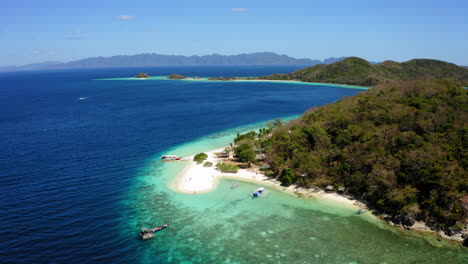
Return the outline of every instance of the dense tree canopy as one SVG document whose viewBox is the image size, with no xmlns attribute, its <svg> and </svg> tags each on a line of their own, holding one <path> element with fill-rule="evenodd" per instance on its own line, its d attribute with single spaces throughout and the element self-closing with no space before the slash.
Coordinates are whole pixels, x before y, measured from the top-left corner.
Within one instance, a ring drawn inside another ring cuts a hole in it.
<svg viewBox="0 0 468 264">
<path fill-rule="evenodd" d="M 391 61 L 387 61 L 374 65 L 363 59 L 355 57 L 350 57 L 328 65 L 322 64 L 301 69 L 289 74 L 278 74 L 262 77 L 263 79 L 298 80 L 308 82 L 331 83 L 355 85 L 368 86 L 372 86 L 398 80 L 421 78 L 441 78 L 454 80 L 468 87 L 468 69 L 458 66 L 454 64 L 436 60 L 424 59 L 416 59 L 401 63 Z"/>
<path fill-rule="evenodd" d="M 273 171 L 284 184 L 297 184 L 306 186 L 345 185 L 350 192 L 363 199 L 380 211 L 394 215 L 403 214 L 418 219 L 435 222 L 442 227 L 453 226 L 466 221 L 466 213 L 463 209 L 463 200 L 467 201 L 468 177 L 468 98 L 467 91 L 454 81 L 430 79 L 424 80 L 401 81 L 382 85 L 364 92 L 356 96 L 344 98 L 338 102 L 308 112 L 298 119 L 274 129 L 270 139 L 265 141 L 268 146 L 268 161 Z"/>
<path fill-rule="evenodd" d="M 139 73 L 134 77 L 140 79 L 146 79 L 151 77 L 146 73 Z"/>
<path fill-rule="evenodd" d="M 187 79 L 187 77 L 179 74 L 172 74 L 170 75 L 166 78 L 171 79 L 177 79 L 175 80 L 180 79 Z"/>
</svg>

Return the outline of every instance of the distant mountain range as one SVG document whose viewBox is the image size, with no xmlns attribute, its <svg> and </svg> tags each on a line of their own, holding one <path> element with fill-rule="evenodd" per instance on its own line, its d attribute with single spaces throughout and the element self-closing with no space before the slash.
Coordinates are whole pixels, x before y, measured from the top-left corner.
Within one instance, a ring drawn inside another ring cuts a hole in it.
<svg viewBox="0 0 468 264">
<path fill-rule="evenodd" d="M 261 52 L 256 53 L 233 55 L 221 55 L 217 54 L 198 56 L 166 55 L 151 53 L 132 55 L 121 55 L 109 57 L 92 57 L 65 63 L 61 62 L 49 62 L 37 63 L 20 66 L 12 66 L 0 67 L 0 71 L 15 71 L 34 70 L 57 69 L 71 69 L 94 68 L 127 67 L 173 66 L 230 66 L 274 66 L 287 65 L 310 66 L 321 64 L 329 64 L 343 59 L 347 57 L 340 57 L 336 58 L 332 57 L 324 60 L 298 59 L 270 52 Z"/>
</svg>

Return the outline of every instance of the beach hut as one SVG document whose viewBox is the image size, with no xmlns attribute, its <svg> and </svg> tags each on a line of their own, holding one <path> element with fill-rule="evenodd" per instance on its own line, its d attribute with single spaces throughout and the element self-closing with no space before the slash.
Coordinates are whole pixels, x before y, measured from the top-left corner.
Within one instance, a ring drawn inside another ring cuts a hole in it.
<svg viewBox="0 0 468 264">
<path fill-rule="evenodd" d="M 301 173 L 297 175 L 302 178 L 305 178 L 309 175 L 306 173 Z"/>
<path fill-rule="evenodd" d="M 270 165 L 265 163 L 265 164 L 260 165 L 259 168 L 262 169 L 269 169 L 270 167 Z"/>
<path fill-rule="evenodd" d="M 221 151 L 223 152 L 216 153 L 217 157 L 220 158 L 227 158 L 229 157 L 229 153 L 225 151 Z"/>
<path fill-rule="evenodd" d="M 265 154 L 257 154 L 255 157 L 256 160 L 264 160 L 265 158 Z"/>
<path fill-rule="evenodd" d="M 334 187 L 330 185 L 328 185 L 325 189 L 326 192 L 330 192 L 334 191 Z"/>
<path fill-rule="evenodd" d="M 345 188 L 341 186 L 341 187 L 338 188 L 338 193 L 344 193 L 345 189 Z"/>
</svg>

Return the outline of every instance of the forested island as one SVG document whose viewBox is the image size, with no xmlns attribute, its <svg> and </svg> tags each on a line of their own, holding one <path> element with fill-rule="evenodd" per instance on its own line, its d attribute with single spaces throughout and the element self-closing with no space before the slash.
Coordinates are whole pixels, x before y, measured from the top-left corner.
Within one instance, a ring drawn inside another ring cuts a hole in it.
<svg viewBox="0 0 468 264">
<path fill-rule="evenodd" d="M 186 79 L 189 78 L 180 74 L 172 74 L 168 76 L 167 79 L 173 79 L 178 80 L 182 79 Z"/>
<path fill-rule="evenodd" d="M 462 86 L 468 87 L 468 69 L 454 64 L 437 60 L 425 59 L 416 59 L 401 63 L 393 61 L 386 61 L 378 64 L 374 64 L 360 58 L 354 57 L 350 57 L 330 64 L 321 64 L 311 67 L 304 68 L 288 74 L 280 73 L 267 76 L 253 77 L 211 77 L 207 79 L 210 81 L 256 81 L 260 80 L 281 81 L 296 81 L 314 83 L 321 83 L 338 84 L 371 87 L 400 80 L 434 78 L 452 80 L 457 82 Z M 184 76 L 177 74 L 172 74 L 167 79 L 199 79 Z"/>
<path fill-rule="evenodd" d="M 394 223 L 409 227 L 416 221 L 422 221 L 435 230 L 444 230 L 449 236 L 466 229 L 468 210 L 468 151 L 468 92 L 458 83 L 452 80 L 436 79 L 406 80 L 383 84 L 352 97 L 344 98 L 337 102 L 320 108 L 312 108 L 299 118 L 285 124 L 278 121 L 266 128 L 240 135 L 234 141 L 237 154 L 247 149 L 265 154 L 265 161 L 268 165 L 263 170 L 269 175 L 279 180 L 286 186 L 293 184 L 309 188 L 318 187 L 345 187 L 346 192 L 363 201 L 377 212 L 385 215 Z"/>
<path fill-rule="evenodd" d="M 140 79 L 147 79 L 151 77 L 146 73 L 138 73 L 135 77 L 135 78 Z"/>
<path fill-rule="evenodd" d="M 464 239 L 468 243 L 468 101 L 468 69 L 453 64 L 435 60 L 418 59 L 402 63 L 388 61 L 374 65 L 360 58 L 351 57 L 328 65 L 319 65 L 299 70 L 289 74 L 277 74 L 260 77 L 210 77 L 210 81 L 282 80 L 368 86 L 374 87 L 354 97 L 344 98 L 337 102 L 320 108 L 314 107 L 299 118 L 284 124 L 278 121 L 269 127 L 237 136 L 230 148 L 241 163 L 257 163 L 264 173 L 280 181 L 284 186 L 295 185 L 307 188 L 328 188 L 345 192 L 360 200 L 395 224 L 410 227 L 417 221 L 423 222 L 433 230 L 442 230 L 449 236 L 463 233 Z M 195 79 L 174 73 L 167 79 Z M 263 164 L 256 159 L 257 155 L 263 155 Z"/>
<path fill-rule="evenodd" d="M 438 60 L 424 59 L 416 59 L 401 63 L 393 61 L 387 61 L 377 64 L 373 64 L 363 59 L 355 57 L 350 57 L 328 65 L 322 64 L 311 67 L 304 68 L 288 74 L 275 74 L 268 76 L 259 77 L 260 79 L 271 80 L 294 80 L 308 82 L 328 83 L 367 86 L 373 86 L 398 80 L 424 78 L 439 78 L 455 80 L 464 86 L 468 86 L 468 69 L 454 64 Z"/>
</svg>

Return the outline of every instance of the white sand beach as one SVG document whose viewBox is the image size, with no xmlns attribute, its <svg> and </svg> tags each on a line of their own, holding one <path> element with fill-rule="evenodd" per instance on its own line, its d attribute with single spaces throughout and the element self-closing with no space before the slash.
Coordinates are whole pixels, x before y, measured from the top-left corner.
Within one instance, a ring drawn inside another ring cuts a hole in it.
<svg viewBox="0 0 468 264">
<path fill-rule="evenodd" d="M 208 155 L 207 161 L 214 163 L 212 167 L 204 167 L 203 164 L 197 164 L 193 160 L 193 156 L 183 158 L 190 163 L 176 179 L 173 187 L 176 191 L 191 194 L 197 194 L 211 191 L 215 188 L 218 180 L 222 177 L 235 179 L 243 181 L 259 183 L 263 186 L 287 192 L 298 196 L 313 197 L 325 199 L 344 205 L 352 207 L 356 209 L 363 209 L 370 211 L 365 204 L 349 196 L 343 195 L 333 192 L 326 192 L 317 188 L 304 188 L 293 185 L 287 187 L 281 186 L 281 183 L 264 175 L 253 169 L 241 169 L 236 173 L 223 173 L 216 169 L 216 163 L 224 161 L 224 159 L 218 158 L 215 153 L 223 151 L 224 148 L 204 152 Z M 388 224 L 404 229 L 411 229 L 421 232 L 436 233 L 422 222 L 417 222 L 411 227 L 404 227 L 388 222 Z M 460 233 L 455 236 L 448 236 L 440 231 L 436 234 L 440 237 L 451 240 L 460 241 L 464 241 Z"/>
<path fill-rule="evenodd" d="M 364 204 L 349 197 L 335 193 L 327 193 L 322 190 L 303 188 L 294 185 L 287 187 L 280 186 L 280 182 L 265 176 L 265 175 L 253 169 L 241 169 L 236 173 L 223 173 L 216 169 L 215 164 L 224 160 L 217 157 L 215 153 L 223 151 L 224 148 L 221 148 L 205 152 L 209 157 L 205 160 L 213 163 L 213 167 L 206 167 L 193 161 L 193 156 L 185 157 L 184 160 L 189 160 L 190 164 L 184 170 L 177 178 L 174 187 L 176 191 L 193 194 L 199 193 L 208 192 L 215 188 L 219 178 L 223 177 L 237 179 L 243 181 L 256 182 L 273 187 L 277 189 L 303 196 L 314 197 L 318 197 L 334 201 L 340 203 L 361 208 L 367 208 Z"/>
<path fill-rule="evenodd" d="M 209 157 L 205 160 L 213 163 L 213 167 L 204 167 L 203 164 L 198 164 L 193 161 L 193 156 L 183 158 L 190 160 L 190 164 L 179 176 L 176 181 L 176 189 L 181 192 L 188 193 L 196 193 L 207 192 L 215 188 L 217 179 L 221 177 L 229 177 L 251 181 L 267 181 L 268 179 L 265 175 L 244 169 L 240 169 L 237 173 L 222 173 L 215 168 L 215 164 L 224 160 L 216 157 L 215 153 L 220 152 L 225 148 L 221 149 L 217 149 L 205 152 Z"/>
</svg>

